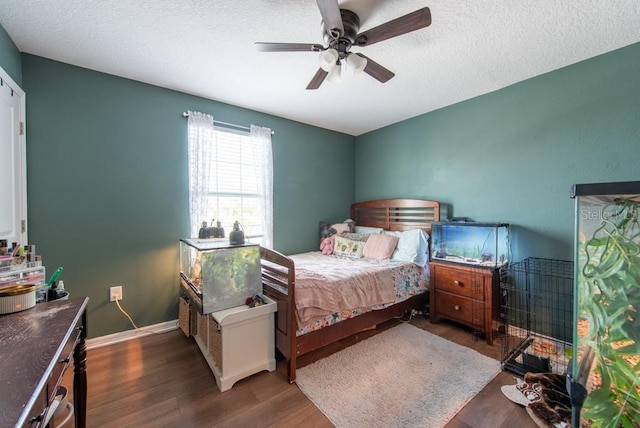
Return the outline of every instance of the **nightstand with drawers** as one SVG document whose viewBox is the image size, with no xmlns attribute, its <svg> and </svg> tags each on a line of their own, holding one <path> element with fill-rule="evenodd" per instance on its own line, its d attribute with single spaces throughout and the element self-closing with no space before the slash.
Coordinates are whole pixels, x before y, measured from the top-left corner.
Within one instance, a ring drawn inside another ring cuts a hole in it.
<svg viewBox="0 0 640 428">
<path fill-rule="evenodd" d="M 471 327 L 484 334 L 488 345 L 493 345 L 494 331 L 498 324 L 500 304 L 499 268 L 473 266 L 453 263 L 433 261 L 430 264 L 431 283 L 430 296 L 430 320 L 433 324 L 443 318 L 449 319 Z"/>
</svg>

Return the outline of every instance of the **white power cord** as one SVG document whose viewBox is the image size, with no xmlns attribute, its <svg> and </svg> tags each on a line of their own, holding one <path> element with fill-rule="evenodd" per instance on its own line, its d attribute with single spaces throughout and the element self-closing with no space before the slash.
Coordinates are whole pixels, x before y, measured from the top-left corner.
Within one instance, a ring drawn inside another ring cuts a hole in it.
<svg viewBox="0 0 640 428">
<path fill-rule="evenodd" d="M 128 318 L 132 325 L 136 330 L 140 330 L 139 329 L 130 316 L 121 306 L 119 302 L 119 299 L 115 299 L 115 302 L 118 307 L 119 310 Z"/>
<path fill-rule="evenodd" d="M 61 427 L 62 427 L 71 420 L 71 419 L 74 415 L 74 407 L 72 403 L 68 402 L 66 404 L 67 414 L 63 420 L 61 421 L 54 421 L 56 422 L 56 426 Z"/>
<path fill-rule="evenodd" d="M 409 318 L 405 320 L 404 318 L 403 318 L 406 313 L 402 315 L 395 317 L 397 319 L 401 322 L 405 323 L 409 323 L 412 319 L 414 315 L 414 311 L 412 310 L 410 311 L 409 312 Z"/>
<path fill-rule="evenodd" d="M 44 426 L 48 426 L 50 421 L 61 415 L 64 409 L 67 408 L 67 414 L 62 421 L 56 421 L 55 425 L 61 427 L 65 425 L 71 418 L 74 414 L 74 409 L 73 404 L 67 401 L 67 390 L 64 386 L 60 386 L 57 391 L 57 393 L 46 414 L 45 419 Z"/>
<path fill-rule="evenodd" d="M 118 308 L 128 319 L 132 325 L 135 329 L 137 331 L 147 333 L 158 334 L 160 333 L 152 331 L 141 328 L 140 328 L 136 325 L 131 317 L 121 306 L 119 302 L 120 299 L 116 299 L 114 300 Z"/>
</svg>

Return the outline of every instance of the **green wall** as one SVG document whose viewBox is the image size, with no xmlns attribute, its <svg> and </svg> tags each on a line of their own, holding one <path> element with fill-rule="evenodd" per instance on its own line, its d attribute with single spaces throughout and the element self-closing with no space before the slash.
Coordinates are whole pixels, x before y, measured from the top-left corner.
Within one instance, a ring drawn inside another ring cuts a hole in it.
<svg viewBox="0 0 640 428">
<path fill-rule="evenodd" d="M 469 217 L 477 221 L 498 221 L 512 223 L 513 259 L 517 261 L 531 256 L 572 260 L 572 240 L 574 225 L 574 202 L 569 196 L 571 185 L 578 183 L 640 180 L 640 43 L 638 43 L 476 98 L 359 136 L 356 140 L 356 200 L 390 197 L 410 197 L 436 199 L 444 204 L 445 215 Z"/>
<path fill-rule="evenodd" d="M 28 212 L 29 237 L 41 253 L 49 275 L 59 266 L 64 266 L 63 279 L 72 296 L 89 295 L 89 336 L 94 337 L 131 329 L 129 322 L 108 299 L 108 288 L 115 284 L 123 284 L 123 306 L 140 327 L 177 318 L 177 299 L 179 295 L 179 239 L 188 235 L 187 120 L 181 115 L 186 109 L 211 113 L 218 120 L 244 125 L 255 124 L 273 128 L 274 178 L 274 248 L 286 253 L 315 250 L 318 242 L 318 220 L 342 220 L 349 216 L 349 205 L 354 199 L 355 141 L 354 137 L 213 101 L 25 54 L 22 58 L 23 84 L 28 97 L 27 110 Z M 332 174 L 327 174 L 326 165 L 332 165 Z"/>
<path fill-rule="evenodd" d="M 0 24 L 0 65 L 11 78 L 20 86 L 22 86 L 22 66 L 20 53 L 16 46 L 3 27 Z"/>
<path fill-rule="evenodd" d="M 568 191 L 573 183 L 639 180 L 640 122 L 640 44 L 636 44 L 461 103 L 359 136 L 353 137 L 264 114 L 28 55 L 21 55 L 0 26 L 0 64 L 27 93 L 28 194 L 30 239 L 42 253 L 50 275 L 57 266 L 65 267 L 63 278 L 72 295 L 90 296 L 90 338 L 132 328 L 107 297 L 110 284 L 124 285 L 123 305 L 140 327 L 177 318 L 178 278 L 178 240 L 188 232 L 186 141 L 186 121 L 181 115 L 184 110 L 200 110 L 226 122 L 267 126 L 274 128 L 274 247 L 286 254 L 316 249 L 318 220 L 343 220 L 352 201 L 391 197 L 433 198 L 442 202 L 444 216 L 467 216 L 479 221 L 504 221 L 512 224 L 513 260 L 531 256 L 571 259 L 574 210 Z M 331 174 L 326 174 L 326 165 L 332 165 Z"/>
</svg>

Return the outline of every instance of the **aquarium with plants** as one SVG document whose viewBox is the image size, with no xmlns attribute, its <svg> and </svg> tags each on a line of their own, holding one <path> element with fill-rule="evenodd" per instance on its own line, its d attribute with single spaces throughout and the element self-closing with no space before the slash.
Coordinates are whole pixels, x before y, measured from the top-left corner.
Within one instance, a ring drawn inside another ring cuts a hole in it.
<svg viewBox="0 0 640 428">
<path fill-rule="evenodd" d="M 181 239 L 180 244 L 180 261 L 181 277 L 201 300 L 204 314 L 243 305 L 247 299 L 257 295 L 262 295 L 260 255 L 259 245 L 247 243 L 242 245 L 229 245 L 229 240 L 197 239 Z"/>
<path fill-rule="evenodd" d="M 575 240 L 576 262 L 574 304 L 574 352 L 572 366 L 573 427 L 640 427 L 640 217 L 640 182 L 618 183 L 581 184 L 573 186 L 572 195 L 576 201 L 576 214 Z"/>
<path fill-rule="evenodd" d="M 431 250 L 432 260 L 445 261 L 496 268 L 508 264 L 510 251 L 509 238 L 509 225 L 504 223 L 448 222 L 433 222 L 432 226 L 431 241 Z"/>
</svg>

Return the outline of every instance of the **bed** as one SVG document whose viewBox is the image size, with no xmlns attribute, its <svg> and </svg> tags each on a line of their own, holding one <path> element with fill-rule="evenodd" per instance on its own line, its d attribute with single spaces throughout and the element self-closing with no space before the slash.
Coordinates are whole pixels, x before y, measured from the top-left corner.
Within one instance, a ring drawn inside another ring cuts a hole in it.
<svg viewBox="0 0 640 428">
<path fill-rule="evenodd" d="M 305 292 L 301 278 L 296 278 L 296 266 L 300 273 L 307 270 L 306 264 L 323 258 L 328 261 L 335 259 L 331 256 L 324 256 L 320 253 L 286 256 L 274 250 L 261 247 L 262 280 L 264 294 L 277 302 L 276 327 L 276 346 L 287 362 L 287 371 L 290 383 L 295 382 L 297 357 L 303 355 L 399 316 L 410 310 L 426 305 L 428 301 L 428 265 L 421 269 L 423 275 L 427 276 L 426 286 L 417 294 L 399 297 L 392 303 L 374 305 L 369 308 L 362 308 L 349 311 L 347 317 L 340 317 L 339 323 L 324 322 L 318 316 L 312 317 L 313 326 L 306 325 L 299 329 L 300 315 L 296 309 L 296 279 L 300 280 L 298 294 Z M 420 229 L 430 234 L 432 222 L 439 221 L 440 205 L 435 201 L 412 199 L 380 199 L 351 204 L 351 218 L 359 227 L 381 228 L 387 231 L 398 232 Z M 412 270 L 408 267 L 394 265 L 394 269 Z M 336 319 L 336 314 L 329 315 L 324 319 Z M 375 262 L 371 265 L 377 266 L 381 263 Z"/>
</svg>

